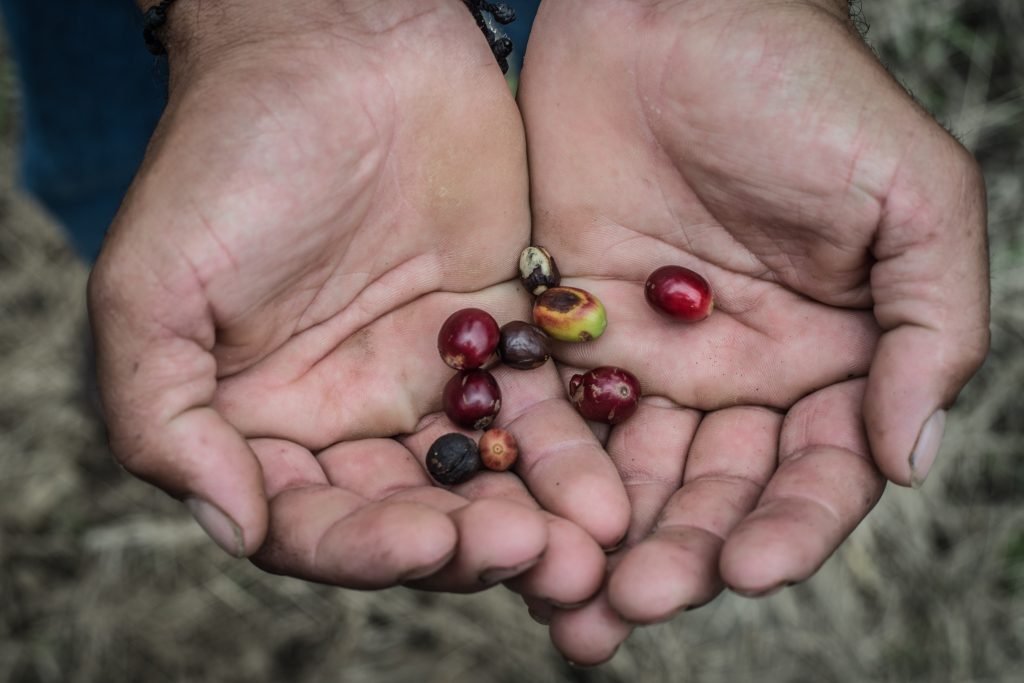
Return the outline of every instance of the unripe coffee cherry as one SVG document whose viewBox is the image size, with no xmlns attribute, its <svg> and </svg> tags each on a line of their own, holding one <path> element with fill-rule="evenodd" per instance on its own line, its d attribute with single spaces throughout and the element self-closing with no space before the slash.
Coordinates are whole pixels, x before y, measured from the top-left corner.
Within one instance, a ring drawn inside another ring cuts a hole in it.
<svg viewBox="0 0 1024 683">
<path fill-rule="evenodd" d="M 550 356 L 548 338 L 546 334 L 538 327 L 522 321 L 512 321 L 502 326 L 500 330 L 500 339 L 498 347 L 498 354 L 503 364 L 515 369 L 524 370 L 532 369 L 544 364 Z"/>
<path fill-rule="evenodd" d="M 521 280 L 527 291 L 535 296 L 539 295 L 549 288 L 556 287 L 560 284 L 560 275 L 555 260 L 545 248 L 536 246 L 529 246 L 522 252 L 519 261 L 519 268 Z"/>
<path fill-rule="evenodd" d="M 570 400 L 584 418 L 609 424 L 617 424 L 631 417 L 637 409 L 641 393 L 638 379 L 631 373 L 623 369 L 611 366 L 600 366 L 582 374 L 577 374 L 572 377 L 569 384 Z"/>
<path fill-rule="evenodd" d="M 488 366 L 497 361 L 496 350 L 499 339 L 499 328 L 493 317 L 485 311 L 475 308 L 467 308 L 454 312 L 443 324 L 438 335 L 438 350 L 445 363 L 454 369 L 461 370 Z"/>
<path fill-rule="evenodd" d="M 534 322 L 547 334 L 557 340 L 569 342 L 586 342 L 600 337 L 607 325 L 607 320 L 605 308 L 598 298 L 585 290 L 571 287 L 556 287 L 545 290 L 536 300 L 533 309 Z"/>
<path fill-rule="evenodd" d="M 454 485 L 466 481 L 480 470 L 482 465 L 477 444 L 470 438 L 460 433 L 450 433 L 440 437 L 433 443 L 428 451 L 426 459 L 426 467 L 430 475 L 439 483 L 443 485 Z"/>
<path fill-rule="evenodd" d="M 506 471 L 516 462 L 519 453 L 517 443 L 514 437 L 505 429 L 493 428 L 486 431 L 482 436 L 478 444 L 481 461 L 485 468 L 496 471 Z"/>
<path fill-rule="evenodd" d="M 501 409 L 501 395 L 497 382 L 489 372 L 479 369 L 461 370 L 447 382 L 444 388 L 442 398 L 444 412 L 453 422 L 461 426 L 478 430 L 486 429 Z"/>
<path fill-rule="evenodd" d="M 672 265 L 659 268 L 648 277 L 645 287 L 645 296 L 648 303 L 657 311 L 674 319 L 689 322 L 695 322 L 707 318 L 712 312 L 714 305 L 713 296 L 709 282 L 697 273 L 685 267 Z"/>
</svg>

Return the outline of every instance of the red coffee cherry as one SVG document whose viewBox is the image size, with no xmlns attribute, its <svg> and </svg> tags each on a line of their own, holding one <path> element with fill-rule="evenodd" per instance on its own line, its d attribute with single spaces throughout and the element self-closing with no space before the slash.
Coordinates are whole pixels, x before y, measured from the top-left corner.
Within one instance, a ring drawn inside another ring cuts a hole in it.
<svg viewBox="0 0 1024 683">
<path fill-rule="evenodd" d="M 467 308 L 455 312 L 443 323 L 438 336 L 438 350 L 445 363 L 454 369 L 460 370 L 484 367 L 496 361 L 496 350 L 499 339 L 499 328 L 493 317 L 485 311 L 475 308 Z"/>
<path fill-rule="evenodd" d="M 631 417 L 636 411 L 641 395 L 639 381 L 633 374 L 623 369 L 611 366 L 601 366 L 582 374 L 576 374 L 571 378 L 569 386 L 570 400 L 584 418 L 609 424 L 617 424 Z"/>
<path fill-rule="evenodd" d="M 674 319 L 689 322 L 695 322 L 707 318 L 712 312 L 714 305 L 712 290 L 707 280 L 697 273 L 685 267 L 670 265 L 656 269 L 648 278 L 645 287 L 645 296 L 648 303 L 657 311 Z"/>
<path fill-rule="evenodd" d="M 461 426 L 478 430 L 487 429 L 501 408 L 501 394 L 495 378 L 486 370 L 472 369 L 461 371 L 451 378 L 444 388 L 442 398 L 444 412 L 453 422 Z"/>
<path fill-rule="evenodd" d="M 519 452 L 516 440 L 508 431 L 498 428 L 491 428 L 483 434 L 478 444 L 480 457 L 484 467 L 496 471 L 504 471 L 509 469 L 518 458 Z"/>
</svg>

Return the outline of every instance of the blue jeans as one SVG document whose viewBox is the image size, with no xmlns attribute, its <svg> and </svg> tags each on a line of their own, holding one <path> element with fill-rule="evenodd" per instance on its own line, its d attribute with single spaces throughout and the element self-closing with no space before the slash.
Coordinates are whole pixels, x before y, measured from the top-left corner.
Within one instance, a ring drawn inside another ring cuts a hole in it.
<svg viewBox="0 0 1024 683">
<path fill-rule="evenodd" d="M 145 147 L 166 102 L 166 63 L 149 55 L 141 39 L 141 14 L 130 0 L 0 0 L 0 9 L 6 26 L 20 86 L 23 119 L 19 169 L 22 183 L 63 225 L 74 248 L 87 262 L 94 260 L 104 235 L 143 156 Z M 520 18 L 506 28 L 517 47 L 525 44 L 539 0 L 512 0 Z"/>
</svg>

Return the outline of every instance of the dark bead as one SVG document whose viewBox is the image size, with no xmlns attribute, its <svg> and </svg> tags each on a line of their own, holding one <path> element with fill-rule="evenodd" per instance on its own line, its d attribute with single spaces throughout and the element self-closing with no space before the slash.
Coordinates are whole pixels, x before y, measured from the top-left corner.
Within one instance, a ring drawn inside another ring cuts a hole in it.
<svg viewBox="0 0 1024 683">
<path fill-rule="evenodd" d="M 502 4 L 492 5 L 489 10 L 494 18 L 499 24 L 506 25 L 516 20 L 516 14 L 515 9 L 503 3 Z"/>
<path fill-rule="evenodd" d="M 499 60 L 499 61 L 508 57 L 512 52 L 514 48 L 513 42 L 508 36 L 502 36 L 497 39 L 492 47 L 492 51 Z"/>
</svg>

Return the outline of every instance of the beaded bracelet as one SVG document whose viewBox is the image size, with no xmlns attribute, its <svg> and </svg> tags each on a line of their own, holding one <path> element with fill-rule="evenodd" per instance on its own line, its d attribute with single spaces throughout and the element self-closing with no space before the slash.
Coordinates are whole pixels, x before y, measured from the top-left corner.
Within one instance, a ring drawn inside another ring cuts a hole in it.
<svg viewBox="0 0 1024 683">
<path fill-rule="evenodd" d="M 483 13 L 488 12 L 497 24 L 506 25 L 514 21 L 516 17 L 514 9 L 503 3 L 493 3 L 482 0 L 462 0 L 473 16 L 478 26 L 485 36 L 489 46 L 497 61 L 503 73 L 507 73 L 509 66 L 507 58 L 513 50 L 513 41 L 503 32 L 499 30 L 484 18 Z"/>
<path fill-rule="evenodd" d="M 161 0 L 159 3 L 149 8 L 143 15 L 143 39 L 150 53 L 157 55 L 161 55 L 166 54 L 166 48 L 162 41 L 157 34 L 167 21 L 167 12 L 169 7 L 176 0 Z"/>
</svg>

